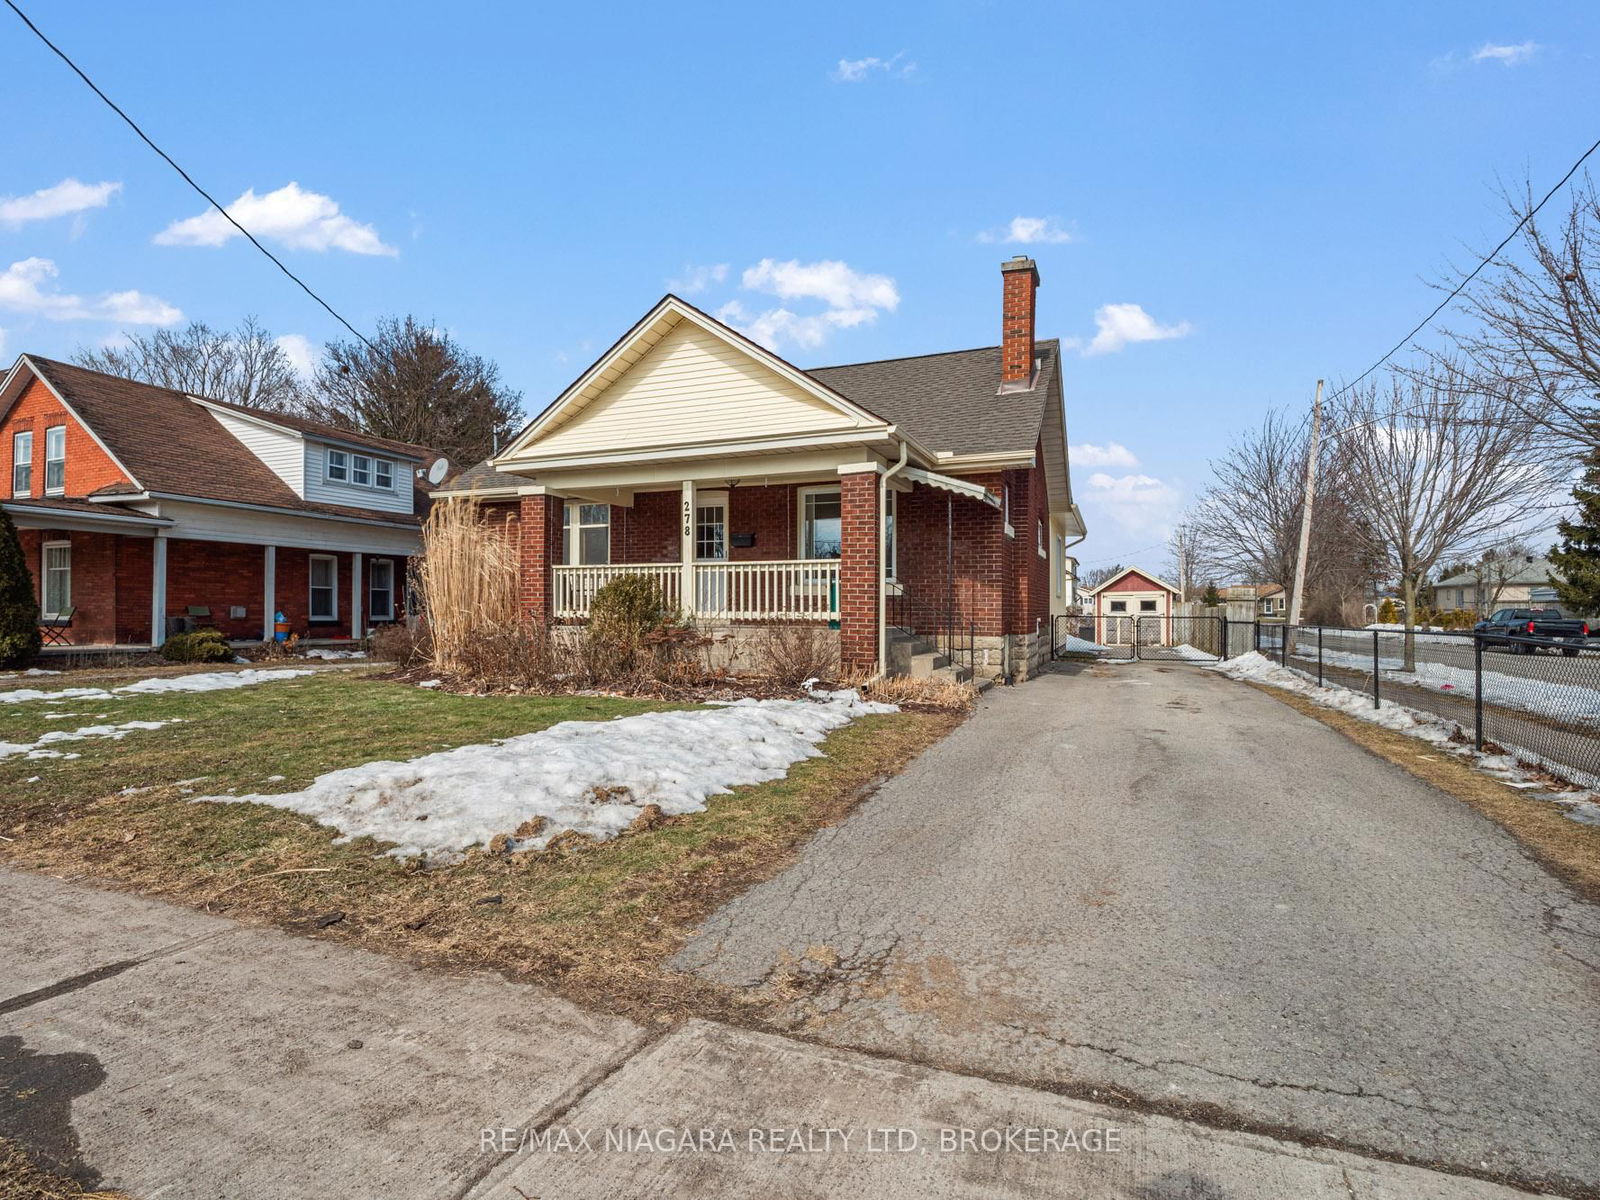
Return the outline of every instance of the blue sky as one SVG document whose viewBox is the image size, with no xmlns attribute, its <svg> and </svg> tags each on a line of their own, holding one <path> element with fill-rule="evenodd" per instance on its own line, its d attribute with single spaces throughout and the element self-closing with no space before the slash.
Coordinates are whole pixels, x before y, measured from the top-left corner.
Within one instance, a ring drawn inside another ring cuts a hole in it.
<svg viewBox="0 0 1600 1200">
<path fill-rule="evenodd" d="M 670 287 L 756 331 L 805 367 L 996 343 L 1001 259 L 1025 251 L 1041 264 L 1040 334 L 1077 340 L 1065 373 L 1075 489 L 1091 524 L 1083 560 L 1148 559 L 1228 438 L 1271 406 L 1307 403 L 1315 379 L 1357 373 L 1436 302 L 1428 281 L 1496 241 L 1507 225 L 1496 182 L 1553 181 L 1596 135 L 1600 6 L 1589 3 L 1019 5 L 978 3 L 757 5 L 122 4 L 32 0 L 31 16 L 204 185 L 227 203 L 253 192 L 242 217 L 358 327 L 391 312 L 416 312 L 495 360 L 535 411 Z M 8 67 L 7 168 L 0 193 L 0 350 L 62 356 L 130 328 L 195 317 L 226 326 L 253 312 L 275 333 L 316 344 L 343 331 L 240 239 L 224 240 L 199 199 L 13 19 L 0 11 Z"/>
</svg>

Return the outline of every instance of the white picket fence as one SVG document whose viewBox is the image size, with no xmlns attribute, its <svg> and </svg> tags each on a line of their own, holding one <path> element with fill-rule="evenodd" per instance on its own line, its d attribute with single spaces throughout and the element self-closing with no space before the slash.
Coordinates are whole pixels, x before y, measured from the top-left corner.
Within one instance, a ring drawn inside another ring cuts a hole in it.
<svg viewBox="0 0 1600 1200">
<path fill-rule="evenodd" d="M 581 565 L 554 566 L 554 615 L 559 619 L 586 619 L 597 591 L 612 579 L 628 574 L 643 575 L 658 583 L 666 607 L 712 621 L 806 620 L 817 621 L 837 620 L 839 613 L 839 560 L 832 559 L 735 562 L 695 562 L 687 570 L 680 563 Z M 693 599 L 692 605 L 684 602 L 685 595 Z"/>
</svg>

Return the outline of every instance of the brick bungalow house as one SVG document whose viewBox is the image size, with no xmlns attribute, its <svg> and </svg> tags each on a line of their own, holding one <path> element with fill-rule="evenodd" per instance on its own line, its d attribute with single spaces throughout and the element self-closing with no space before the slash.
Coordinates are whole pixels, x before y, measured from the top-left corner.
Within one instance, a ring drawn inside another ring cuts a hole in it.
<svg viewBox="0 0 1600 1200">
<path fill-rule="evenodd" d="M 1048 656 L 1050 617 L 1068 607 L 1066 550 L 1086 532 L 1070 488 L 1059 343 L 1035 338 L 1036 263 L 1020 256 L 1002 264 L 1002 343 L 978 349 L 802 370 L 674 295 L 665 296 L 494 458 L 462 472 L 435 495 L 472 497 L 519 523 L 524 603 L 539 621 L 581 622 L 596 590 L 618 574 L 640 572 L 658 580 L 670 603 L 704 623 L 738 632 L 773 621 L 801 621 L 836 630 L 845 667 L 893 670 L 952 642 L 971 645 L 976 670 L 1024 676 Z"/>
<path fill-rule="evenodd" d="M 24 354 L 0 383 L 0 504 L 16 524 L 38 590 L 43 619 L 61 640 L 80 647 L 150 647 L 187 624 L 220 628 L 229 638 L 259 640 L 272 635 L 275 612 L 283 611 L 292 630 L 315 639 L 352 638 L 404 615 L 407 560 L 419 549 L 419 518 L 428 498 L 423 475 L 437 458 L 425 448 L 348 432 L 302 419 L 218 402 Z"/>
</svg>

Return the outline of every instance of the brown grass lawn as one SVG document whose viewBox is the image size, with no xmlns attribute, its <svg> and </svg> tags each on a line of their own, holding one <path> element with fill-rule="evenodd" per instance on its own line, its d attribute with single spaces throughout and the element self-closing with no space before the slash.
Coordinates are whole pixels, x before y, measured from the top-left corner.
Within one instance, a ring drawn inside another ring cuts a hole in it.
<svg viewBox="0 0 1600 1200">
<path fill-rule="evenodd" d="M 340 671 L 224 692 L 68 702 L 58 707 L 77 716 L 46 721 L 42 702 L 0 706 L 0 742 L 27 742 L 49 728 L 182 717 L 182 723 L 112 741 L 87 740 L 59 745 L 80 759 L 0 758 L 0 862 L 104 883 L 204 909 L 450 966 L 494 968 L 638 1015 L 729 1009 L 729 996 L 661 968 L 695 925 L 721 902 L 782 868 L 807 834 L 842 817 L 876 784 L 955 726 L 957 713 L 915 712 L 865 718 L 833 733 L 822 745 L 824 756 L 797 764 L 784 779 L 711 799 L 708 810 L 610 841 L 521 856 L 472 852 L 464 862 L 429 869 L 385 857 L 370 839 L 335 847 L 336 832 L 305 817 L 266 806 L 195 804 L 190 795 L 297 790 L 325 771 L 380 759 L 399 759 L 539 729 L 568 719 L 607 719 L 673 705 L 602 697 L 473 697 L 438 693 L 357 671 Z M 25 680 L 27 686 L 85 686 L 78 677 Z"/>
</svg>

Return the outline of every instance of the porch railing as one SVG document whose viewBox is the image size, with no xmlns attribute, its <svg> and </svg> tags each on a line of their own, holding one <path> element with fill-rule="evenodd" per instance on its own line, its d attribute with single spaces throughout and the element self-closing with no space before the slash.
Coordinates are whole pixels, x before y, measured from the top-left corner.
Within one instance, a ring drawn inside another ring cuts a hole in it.
<svg viewBox="0 0 1600 1200">
<path fill-rule="evenodd" d="M 642 574 L 658 582 L 666 605 L 711 620 L 736 621 L 773 620 L 831 621 L 839 619 L 839 561 L 835 559 L 811 559 L 738 562 L 697 562 L 689 565 L 690 589 L 685 593 L 685 565 L 678 563 L 619 564 L 554 567 L 554 615 L 559 619 L 580 619 L 588 616 L 595 593 L 610 580 L 625 574 Z M 692 604 L 684 603 L 685 594 L 692 599 Z"/>
</svg>

